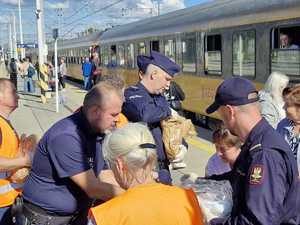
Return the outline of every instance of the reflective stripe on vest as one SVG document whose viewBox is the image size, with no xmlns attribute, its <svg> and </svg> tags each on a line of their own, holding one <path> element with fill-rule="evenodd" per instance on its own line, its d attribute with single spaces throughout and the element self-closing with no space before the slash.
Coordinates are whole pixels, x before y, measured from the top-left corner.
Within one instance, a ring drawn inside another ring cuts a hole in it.
<svg viewBox="0 0 300 225">
<path fill-rule="evenodd" d="M 22 188 L 23 184 L 11 183 L 9 183 L 9 184 L 1 186 L 0 187 L 0 194 L 5 194 L 13 190 L 17 189 Z"/>
</svg>

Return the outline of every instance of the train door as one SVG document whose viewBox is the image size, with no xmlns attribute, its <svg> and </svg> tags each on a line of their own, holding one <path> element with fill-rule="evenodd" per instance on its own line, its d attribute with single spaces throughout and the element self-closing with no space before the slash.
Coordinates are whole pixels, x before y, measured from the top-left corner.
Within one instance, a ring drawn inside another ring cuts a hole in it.
<svg viewBox="0 0 300 225">
<path fill-rule="evenodd" d="M 158 51 L 159 52 L 160 51 L 159 44 L 159 40 L 152 40 L 154 41 L 150 41 L 150 46 L 151 50 Z"/>
</svg>

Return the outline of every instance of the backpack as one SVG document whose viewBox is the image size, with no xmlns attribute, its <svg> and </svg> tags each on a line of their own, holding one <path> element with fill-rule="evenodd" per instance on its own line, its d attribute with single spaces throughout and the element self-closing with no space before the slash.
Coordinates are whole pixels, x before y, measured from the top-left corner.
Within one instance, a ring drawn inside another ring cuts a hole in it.
<svg viewBox="0 0 300 225">
<path fill-rule="evenodd" d="M 32 78 L 35 74 L 35 69 L 30 65 L 28 68 L 28 72 L 27 76 L 30 78 Z"/>
</svg>

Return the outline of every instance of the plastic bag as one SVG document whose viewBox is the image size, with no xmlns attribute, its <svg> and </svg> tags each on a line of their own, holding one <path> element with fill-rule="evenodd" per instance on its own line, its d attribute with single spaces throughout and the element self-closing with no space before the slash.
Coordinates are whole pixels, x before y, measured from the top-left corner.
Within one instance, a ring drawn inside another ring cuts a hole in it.
<svg viewBox="0 0 300 225">
<path fill-rule="evenodd" d="M 231 212 L 233 203 L 232 198 L 232 188 L 230 182 L 226 180 L 218 181 L 201 178 L 198 178 L 194 181 L 188 178 L 182 181 L 182 187 L 187 188 L 192 188 L 195 193 L 196 193 L 199 204 L 203 212 L 205 219 L 205 223 L 209 224 L 209 221 L 214 218 L 225 218 L 229 216 Z"/>
</svg>

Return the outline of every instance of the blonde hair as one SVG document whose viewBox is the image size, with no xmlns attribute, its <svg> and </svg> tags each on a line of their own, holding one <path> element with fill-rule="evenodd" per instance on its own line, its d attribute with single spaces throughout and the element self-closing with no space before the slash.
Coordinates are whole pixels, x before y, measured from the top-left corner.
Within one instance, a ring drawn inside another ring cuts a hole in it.
<svg viewBox="0 0 300 225">
<path fill-rule="evenodd" d="M 133 172 L 139 169 L 149 167 L 153 168 L 156 161 L 156 150 L 153 137 L 147 126 L 143 124 L 139 123 L 128 123 L 127 125 L 114 131 L 105 138 L 103 146 L 103 150 L 104 158 L 110 162 L 114 162 L 117 158 L 122 157 L 126 163 L 130 171 Z"/>
<path fill-rule="evenodd" d="M 278 72 L 272 72 L 268 78 L 266 82 L 264 87 L 264 91 L 269 93 L 273 95 L 274 96 L 282 96 L 282 92 L 281 87 L 285 88 L 288 84 L 289 80 L 289 77 L 282 73 Z"/>
</svg>

